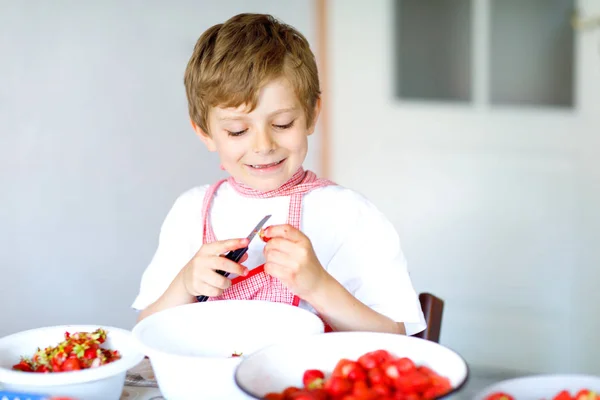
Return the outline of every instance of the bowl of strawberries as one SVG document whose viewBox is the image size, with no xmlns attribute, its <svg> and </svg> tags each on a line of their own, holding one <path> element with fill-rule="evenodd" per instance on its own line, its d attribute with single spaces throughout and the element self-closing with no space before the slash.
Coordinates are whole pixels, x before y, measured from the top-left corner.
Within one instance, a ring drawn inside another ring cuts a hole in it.
<svg viewBox="0 0 600 400">
<path fill-rule="evenodd" d="M 65 397 L 80 400 L 96 400 L 119 399 L 123 389 L 127 370 L 141 362 L 144 357 L 138 348 L 129 331 L 113 327 L 103 327 L 84 325 L 65 325 L 33 329 L 13 334 L 0 339 L 0 390 L 22 393 Z"/>
<path fill-rule="evenodd" d="M 282 342 L 265 348 L 250 355 L 239 364 L 235 373 L 235 381 L 239 388 L 252 398 L 274 400 L 377 400 L 434 400 L 454 394 L 463 388 L 468 378 L 468 365 L 461 356 L 447 347 L 423 339 L 394 334 L 365 332 L 335 332 Z"/>
</svg>

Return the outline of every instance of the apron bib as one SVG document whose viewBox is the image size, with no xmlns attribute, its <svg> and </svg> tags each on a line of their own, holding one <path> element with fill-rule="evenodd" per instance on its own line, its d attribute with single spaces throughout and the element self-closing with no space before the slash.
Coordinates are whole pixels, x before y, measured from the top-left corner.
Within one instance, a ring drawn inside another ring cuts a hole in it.
<svg viewBox="0 0 600 400">
<path fill-rule="evenodd" d="M 217 182 L 209 187 L 204 198 L 202 211 L 203 231 L 203 243 L 210 243 L 217 240 L 210 222 L 210 208 L 214 195 L 222 184 L 226 181 L 240 194 L 247 197 L 262 198 L 267 198 L 279 196 L 290 196 L 290 203 L 288 214 L 287 223 L 300 230 L 300 226 L 303 195 L 314 189 L 336 184 L 328 180 L 317 178 L 313 172 L 301 169 L 287 182 L 278 189 L 267 192 L 260 192 L 240 184 L 231 177 Z M 232 279 L 232 285 L 219 296 L 209 297 L 207 301 L 215 301 L 228 299 L 245 300 L 264 300 L 298 306 L 300 301 L 299 297 L 295 295 L 277 279 L 265 273 L 263 264 L 249 271 L 248 276 L 239 276 Z M 331 328 L 325 323 L 325 332 L 330 332 Z"/>
</svg>

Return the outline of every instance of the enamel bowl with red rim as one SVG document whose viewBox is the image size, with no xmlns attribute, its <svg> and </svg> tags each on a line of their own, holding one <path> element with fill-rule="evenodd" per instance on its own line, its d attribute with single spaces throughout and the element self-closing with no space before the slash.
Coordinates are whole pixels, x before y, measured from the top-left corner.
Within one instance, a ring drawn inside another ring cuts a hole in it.
<svg viewBox="0 0 600 400">
<path fill-rule="evenodd" d="M 432 371 L 443 378 L 449 388 L 442 394 L 430 397 L 439 398 L 455 394 L 463 388 L 469 375 L 467 363 L 458 353 L 437 343 L 414 337 L 394 334 L 363 332 L 335 332 L 289 340 L 257 351 L 241 361 L 235 372 L 235 380 L 238 387 L 252 398 L 261 399 L 270 393 L 281 393 L 289 387 L 301 388 L 305 387 L 304 374 L 306 370 L 321 370 L 324 374 L 325 387 L 337 373 L 332 374 L 339 361 L 343 359 L 358 361 L 362 355 L 379 350 L 384 350 L 396 359 L 407 358 L 413 362 L 415 367 L 423 367 L 409 377 L 417 376 L 420 371 Z M 390 386 L 402 381 L 402 386 L 410 383 L 403 377 L 401 380 L 387 381 Z M 369 369 L 363 369 L 369 377 Z M 358 373 L 354 376 L 360 376 L 365 377 Z M 380 364 L 385 366 L 390 364 Z"/>
</svg>

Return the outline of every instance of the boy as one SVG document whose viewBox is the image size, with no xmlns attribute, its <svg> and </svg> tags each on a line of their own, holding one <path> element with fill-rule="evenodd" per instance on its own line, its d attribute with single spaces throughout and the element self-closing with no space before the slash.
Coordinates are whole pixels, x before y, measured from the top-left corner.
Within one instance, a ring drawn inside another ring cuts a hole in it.
<svg viewBox="0 0 600 400">
<path fill-rule="evenodd" d="M 241 14 L 208 29 L 198 40 L 185 72 L 185 84 L 192 127 L 209 150 L 218 152 L 222 166 L 230 175 L 226 181 L 191 189 L 178 198 L 162 224 L 157 252 L 142 277 L 140 292 L 132 306 L 140 311 L 139 320 L 160 310 L 196 301 L 196 295 L 210 296 L 209 301 L 224 299 L 257 299 L 282 302 L 302 307 L 318 314 L 330 330 L 342 331 L 353 330 L 389 332 L 412 335 L 424 330 L 425 323 L 418 299 L 409 277 L 397 234 L 390 222 L 367 200 L 355 192 L 318 178 L 301 167 L 307 153 L 308 137 L 313 133 L 321 107 L 317 67 L 308 43 L 301 33 L 267 15 Z M 244 259 L 239 264 L 218 256 L 249 244 L 243 238 L 266 214 L 272 214 L 264 233 L 268 241 L 253 240 Z M 232 273 L 227 279 L 214 271 L 222 270 Z"/>
</svg>

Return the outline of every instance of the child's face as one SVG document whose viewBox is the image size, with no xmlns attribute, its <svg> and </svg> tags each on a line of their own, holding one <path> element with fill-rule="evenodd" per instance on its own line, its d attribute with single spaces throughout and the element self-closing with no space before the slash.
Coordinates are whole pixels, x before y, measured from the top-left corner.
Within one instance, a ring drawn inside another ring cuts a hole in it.
<svg viewBox="0 0 600 400">
<path fill-rule="evenodd" d="M 305 113 L 292 87 L 285 78 L 281 78 L 270 82 L 260 90 L 257 106 L 252 112 L 247 113 L 244 105 L 237 108 L 223 108 L 215 107 L 211 109 L 208 119 L 209 137 L 194 124 L 195 130 L 210 151 L 218 151 L 223 168 L 238 181 L 259 191 L 267 191 L 276 189 L 290 179 L 303 163 L 307 153 L 308 145 L 307 137 L 313 133 L 321 104 L 316 107 L 314 121 L 307 125 Z"/>
</svg>

